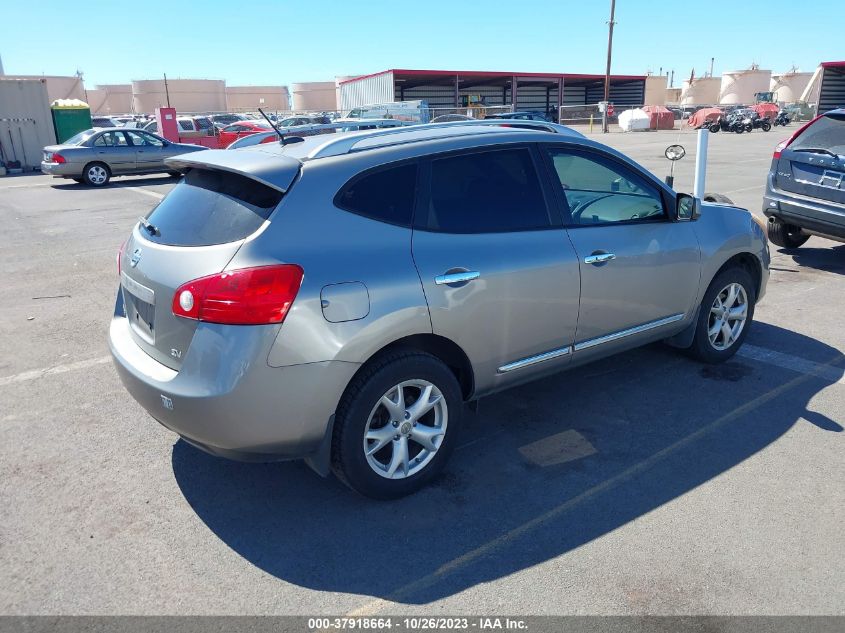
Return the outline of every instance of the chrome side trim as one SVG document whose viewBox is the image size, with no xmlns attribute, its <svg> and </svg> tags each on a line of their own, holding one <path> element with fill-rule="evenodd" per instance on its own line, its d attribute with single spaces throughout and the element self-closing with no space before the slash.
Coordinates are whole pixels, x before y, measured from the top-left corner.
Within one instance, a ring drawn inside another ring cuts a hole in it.
<svg viewBox="0 0 845 633">
<path fill-rule="evenodd" d="M 673 315 L 637 326 L 606 335 L 574 344 L 574 351 L 580 351 L 586 349 L 605 343 L 613 341 L 629 336 L 640 333 L 682 320 L 686 316 L 682 313 Z"/>
<path fill-rule="evenodd" d="M 571 352 L 571 347 L 567 346 L 529 357 L 510 363 L 498 368 L 497 373 L 501 374 L 506 373 L 532 365 L 566 355 Z"/>
</svg>

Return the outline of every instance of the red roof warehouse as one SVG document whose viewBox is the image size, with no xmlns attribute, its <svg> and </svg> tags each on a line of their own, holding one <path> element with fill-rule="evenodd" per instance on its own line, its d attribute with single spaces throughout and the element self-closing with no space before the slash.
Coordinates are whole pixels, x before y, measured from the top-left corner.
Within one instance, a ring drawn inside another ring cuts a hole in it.
<svg viewBox="0 0 845 633">
<path fill-rule="evenodd" d="M 354 78 L 340 83 L 340 103 L 343 110 L 370 104 L 423 99 L 432 108 L 455 108 L 460 106 L 460 95 L 482 95 L 487 105 L 513 105 L 514 109 L 556 113 L 559 106 L 594 104 L 604 99 L 604 76 L 592 74 L 431 70 L 391 69 Z M 610 100 L 618 106 L 638 106 L 644 103 L 646 77 L 642 75 L 611 75 Z"/>
</svg>

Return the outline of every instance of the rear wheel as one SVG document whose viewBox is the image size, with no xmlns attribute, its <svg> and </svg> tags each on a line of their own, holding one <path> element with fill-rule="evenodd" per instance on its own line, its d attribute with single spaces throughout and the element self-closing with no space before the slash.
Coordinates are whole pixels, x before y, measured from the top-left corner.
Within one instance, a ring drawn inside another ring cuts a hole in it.
<svg viewBox="0 0 845 633">
<path fill-rule="evenodd" d="M 710 126 L 709 131 L 712 133 L 716 133 L 720 131 L 720 127 L 718 124 L 714 124 Z"/>
<path fill-rule="evenodd" d="M 355 491 L 372 498 L 389 499 L 401 497 L 417 491 L 431 481 L 442 469 L 452 451 L 460 423 L 463 404 L 459 385 L 452 371 L 438 359 L 428 354 L 412 349 L 388 354 L 372 362 L 353 379 L 343 396 L 336 412 L 332 446 L 332 468 L 338 478 Z"/>
<path fill-rule="evenodd" d="M 84 182 L 90 186 L 99 187 L 104 186 L 109 182 L 111 175 L 109 168 L 103 163 L 95 162 L 87 165 L 84 169 L 83 174 Z"/>
<path fill-rule="evenodd" d="M 804 244 L 809 238 L 809 235 L 804 234 L 798 226 L 784 223 L 775 218 L 770 218 L 767 224 L 767 231 L 768 239 L 776 245 L 785 248 L 797 248 Z"/>
<path fill-rule="evenodd" d="M 744 126 L 740 125 L 736 125 L 738 126 L 735 126 L 734 130 L 737 134 L 741 134 L 745 131 Z"/>
<path fill-rule="evenodd" d="M 705 193 L 703 200 L 705 202 L 711 202 L 730 205 L 734 204 L 732 200 L 726 196 L 716 193 L 709 192 L 711 193 Z"/>
<path fill-rule="evenodd" d="M 703 298 L 699 312 L 695 335 L 689 351 L 694 358 L 703 362 L 714 364 L 724 362 L 732 357 L 742 344 L 752 320 L 756 298 L 755 290 L 751 276 L 744 268 L 737 266 L 723 271 L 714 278 Z"/>
<path fill-rule="evenodd" d="M 770 131 L 772 126 L 771 125 L 769 122 L 763 122 L 761 126 L 763 131 L 767 132 Z"/>
</svg>

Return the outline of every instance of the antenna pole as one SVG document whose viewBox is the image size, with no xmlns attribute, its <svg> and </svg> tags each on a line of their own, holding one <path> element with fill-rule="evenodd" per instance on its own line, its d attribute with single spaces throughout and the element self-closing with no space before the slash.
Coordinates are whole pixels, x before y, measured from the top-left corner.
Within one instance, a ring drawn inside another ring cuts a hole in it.
<svg viewBox="0 0 845 633">
<path fill-rule="evenodd" d="M 169 92 L 167 80 L 166 73 L 163 74 L 164 80 L 164 84 L 166 93 L 167 107 L 170 108 L 171 106 L 169 95 Z"/>
</svg>

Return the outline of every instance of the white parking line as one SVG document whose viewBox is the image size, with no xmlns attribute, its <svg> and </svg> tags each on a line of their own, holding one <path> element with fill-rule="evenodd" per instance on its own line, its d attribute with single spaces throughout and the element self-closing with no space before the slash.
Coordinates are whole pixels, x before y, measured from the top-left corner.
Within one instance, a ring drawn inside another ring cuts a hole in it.
<svg viewBox="0 0 845 633">
<path fill-rule="evenodd" d="M 754 360 L 804 374 L 818 376 L 833 383 L 845 384 L 845 369 L 836 367 L 830 364 L 822 364 L 807 360 L 799 357 L 752 345 L 746 343 L 738 350 L 737 355 L 747 359 Z"/>
<path fill-rule="evenodd" d="M 727 194 L 749 191 L 757 189 L 763 189 L 765 186 L 765 182 L 757 185 L 737 189 L 724 192 Z"/>
<path fill-rule="evenodd" d="M 44 182 L 40 183 L 36 183 L 16 185 L 8 185 L 0 186 L 0 190 L 15 189 L 20 189 L 42 187 L 53 186 L 58 183 L 52 182 Z"/>
<path fill-rule="evenodd" d="M 13 375 L 0 378 L 0 387 L 27 381 L 55 374 L 58 374 L 87 368 L 110 362 L 111 356 L 102 357 L 39 369 L 28 371 Z"/>
</svg>

